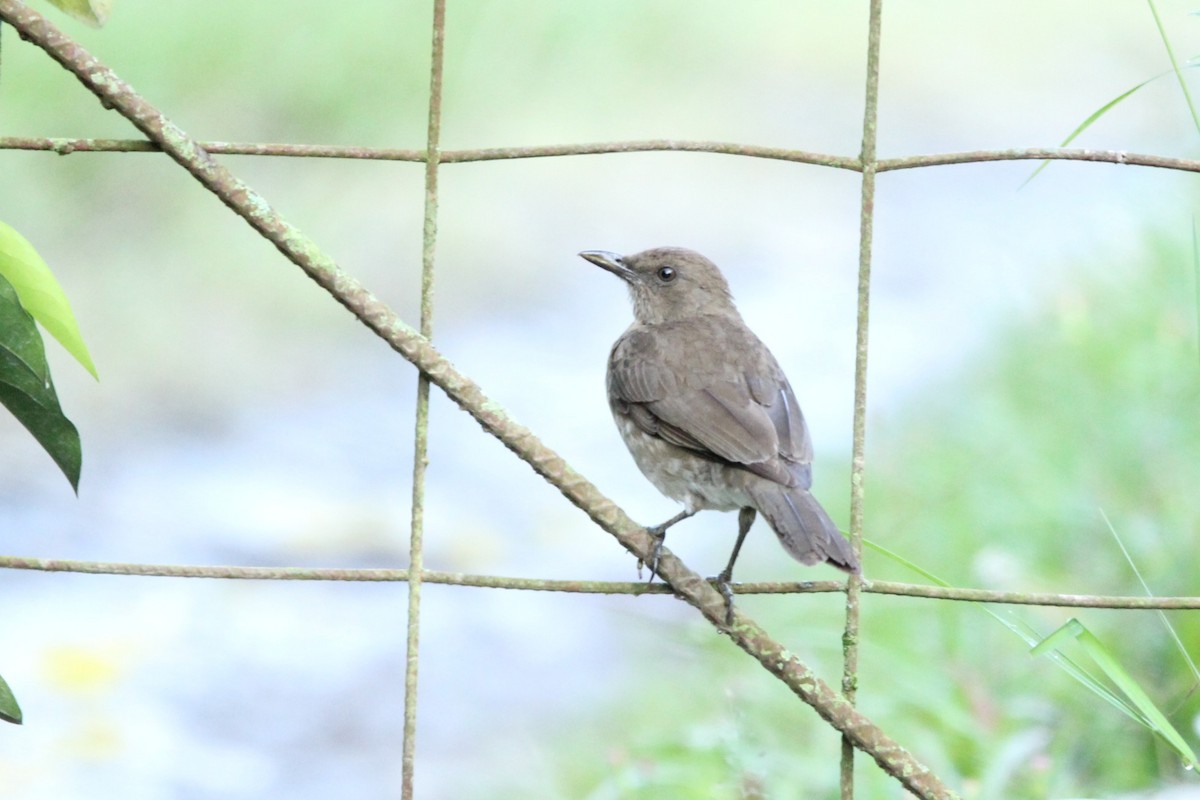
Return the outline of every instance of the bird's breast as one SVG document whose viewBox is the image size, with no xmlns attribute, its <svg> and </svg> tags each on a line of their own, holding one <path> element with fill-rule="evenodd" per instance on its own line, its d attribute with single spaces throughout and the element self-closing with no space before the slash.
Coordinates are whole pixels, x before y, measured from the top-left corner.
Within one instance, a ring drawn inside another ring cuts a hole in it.
<svg viewBox="0 0 1200 800">
<path fill-rule="evenodd" d="M 640 470 L 661 493 L 684 504 L 688 510 L 733 510 L 752 504 L 745 488 L 745 471 L 672 444 L 642 430 L 619 404 L 613 403 L 613 414 L 620 434 Z"/>
</svg>

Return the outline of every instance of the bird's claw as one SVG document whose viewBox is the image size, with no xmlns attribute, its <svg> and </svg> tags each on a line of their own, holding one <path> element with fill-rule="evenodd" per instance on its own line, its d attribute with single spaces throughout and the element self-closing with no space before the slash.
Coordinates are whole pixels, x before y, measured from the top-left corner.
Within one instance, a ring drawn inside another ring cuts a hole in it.
<svg viewBox="0 0 1200 800">
<path fill-rule="evenodd" d="M 655 540 L 650 552 L 650 557 L 648 562 L 638 561 L 638 572 L 639 580 L 641 577 L 641 570 L 644 564 L 649 567 L 649 578 L 648 583 L 652 583 L 657 573 L 660 558 L 665 539 L 665 530 L 660 525 L 652 528 L 647 528 L 645 533 Z"/>
<path fill-rule="evenodd" d="M 726 627 L 732 627 L 734 619 L 734 610 L 733 597 L 734 595 L 731 584 L 731 575 L 724 571 L 714 578 L 710 579 L 715 585 L 715 587 L 725 600 L 726 611 L 725 622 Z"/>
</svg>

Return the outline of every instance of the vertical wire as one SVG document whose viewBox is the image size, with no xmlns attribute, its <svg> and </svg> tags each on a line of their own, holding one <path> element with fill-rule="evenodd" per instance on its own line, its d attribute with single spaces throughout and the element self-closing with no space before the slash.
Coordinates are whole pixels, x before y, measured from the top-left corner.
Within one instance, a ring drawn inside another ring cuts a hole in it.
<svg viewBox="0 0 1200 800">
<path fill-rule="evenodd" d="M 867 68 L 861 161 L 862 175 L 855 374 L 850 529 L 852 549 L 861 557 L 864 519 L 864 482 L 867 372 L 870 282 L 872 254 L 875 191 L 877 126 L 882 0 L 870 0 Z M 855 702 L 857 688 L 861 579 L 860 575 L 850 575 L 847 585 L 846 620 L 843 638 L 843 669 L 842 690 L 851 705 Z M 854 747 L 847 737 L 842 738 L 840 781 L 842 800 L 854 800 Z"/>
<path fill-rule="evenodd" d="M 412 800 L 417 706 L 420 601 L 422 587 L 425 480 L 428 463 L 428 434 L 430 382 L 423 373 L 418 376 L 415 424 L 410 542 L 403 743 L 402 748 L 402 799 Z M 442 95 L 445 12 L 445 0 L 434 0 L 430 90 L 425 168 L 420 327 L 420 334 L 428 339 L 432 334 L 433 294 L 438 196 L 437 186 Z"/>
</svg>

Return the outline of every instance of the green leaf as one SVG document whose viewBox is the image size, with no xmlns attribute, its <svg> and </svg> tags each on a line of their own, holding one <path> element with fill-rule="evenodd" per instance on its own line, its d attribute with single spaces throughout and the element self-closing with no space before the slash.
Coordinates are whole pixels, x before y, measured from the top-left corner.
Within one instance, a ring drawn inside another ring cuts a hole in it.
<svg viewBox="0 0 1200 800">
<path fill-rule="evenodd" d="M 0 401 L 29 431 L 59 466 L 77 492 L 81 466 L 81 442 L 75 426 L 62 413 L 50 375 L 41 337 L 32 317 L 19 301 L 14 287 L 0 274 Z"/>
<path fill-rule="evenodd" d="M 85 23 L 92 27 L 99 28 L 105 24 L 110 13 L 113 0 L 47 0 L 53 5 L 72 17 Z"/>
<path fill-rule="evenodd" d="M 1196 755 L 1176 729 L 1167 719 L 1133 677 L 1128 673 L 1095 635 L 1076 619 L 1073 618 L 1032 648 L 1031 653 L 1037 655 L 1062 648 L 1071 639 L 1077 640 L 1084 651 L 1125 696 L 1135 710 L 1139 721 L 1159 736 L 1178 753 L 1187 768 L 1195 768 L 1198 763 Z"/>
<path fill-rule="evenodd" d="M 0 675 L 0 720 L 16 724 L 22 724 L 23 718 L 21 710 L 11 690 L 5 680 Z"/>
<path fill-rule="evenodd" d="M 99 377 L 80 333 L 76 320 L 64 293 L 48 267 L 30 243 L 10 226 L 0 221 L 0 277 L 4 277 L 13 287 L 24 308 L 94 377 Z"/>
</svg>

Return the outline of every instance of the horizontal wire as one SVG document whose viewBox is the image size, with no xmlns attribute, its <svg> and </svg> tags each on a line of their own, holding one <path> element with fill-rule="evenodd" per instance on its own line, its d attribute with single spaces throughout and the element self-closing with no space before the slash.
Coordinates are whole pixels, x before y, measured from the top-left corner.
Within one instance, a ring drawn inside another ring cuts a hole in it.
<svg viewBox="0 0 1200 800">
<path fill-rule="evenodd" d="M 811 164 L 855 171 L 861 171 L 860 159 L 800 150 L 708 141 L 655 139 L 598 143 L 447 150 L 439 152 L 439 164 L 566 156 L 641 152 L 699 152 L 761 158 Z M 878 172 L 972 163 L 1019 160 L 1060 160 L 1099 162 L 1200 172 L 1200 160 L 1178 158 L 1113 150 L 1042 148 L 968 151 L 880 159 L 877 163 Z M 365 146 L 270 143 L 201 142 L 204 149 L 213 154 L 424 162 L 427 154 L 422 149 L 378 148 Z M 94 152 L 159 152 L 160 148 L 149 140 L 37 137 L 0 137 L 0 150 L 50 151 L 61 155 Z"/>
<path fill-rule="evenodd" d="M 380 568 L 332 568 L 181 565 L 90 561 L 8 556 L 0 556 L 0 569 L 155 577 L 296 581 L 397 582 L 408 581 L 409 570 Z M 1177 610 L 1200 609 L 1200 597 L 1183 596 L 1175 597 L 1096 595 L 1067 593 L 1019 592 L 865 580 L 861 590 L 867 593 L 969 602 L 1068 607 Z M 427 583 L 498 589 L 617 595 L 672 594 L 666 584 L 635 581 L 541 579 L 422 570 L 422 580 Z M 808 594 L 845 592 L 844 581 L 823 580 L 818 581 L 734 583 L 732 587 L 735 594 Z"/>
</svg>

